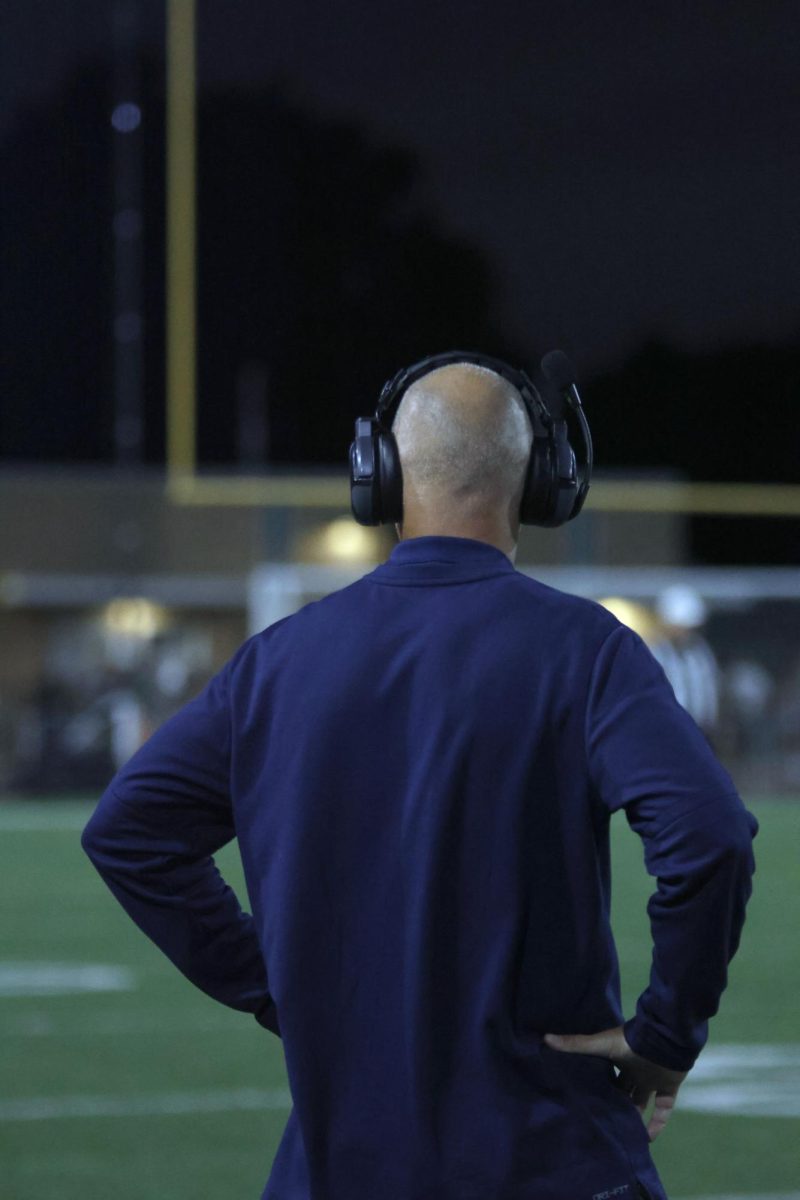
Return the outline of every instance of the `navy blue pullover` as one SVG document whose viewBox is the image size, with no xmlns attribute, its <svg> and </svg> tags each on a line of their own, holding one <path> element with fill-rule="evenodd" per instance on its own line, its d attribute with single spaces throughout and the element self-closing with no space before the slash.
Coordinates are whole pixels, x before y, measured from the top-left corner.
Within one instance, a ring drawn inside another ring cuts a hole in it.
<svg viewBox="0 0 800 1200">
<path fill-rule="evenodd" d="M 600 606 L 544 586 L 519 572 L 501 549 L 473 539 L 427 535 L 399 542 L 386 562 L 353 584 L 303 608 L 247 641 L 198 697 L 156 732 L 112 781 L 82 835 L 83 848 L 129 915 L 193 983 L 220 1002 L 249 1013 L 282 1038 L 293 1106 L 262 1200 L 584 1200 L 664 1195 L 652 1162 L 644 1123 L 605 1059 L 562 1054 L 542 1043 L 544 1032 L 591 1033 L 622 1023 L 617 960 L 609 922 L 609 818 L 619 808 L 643 839 L 646 865 L 658 884 L 649 906 L 654 950 L 650 980 L 625 1031 L 633 1050 L 669 1068 L 689 1069 L 705 1041 L 739 937 L 752 878 L 755 822 L 643 642 Z M 237 836 L 253 917 L 243 912 L 210 856 Z"/>
</svg>

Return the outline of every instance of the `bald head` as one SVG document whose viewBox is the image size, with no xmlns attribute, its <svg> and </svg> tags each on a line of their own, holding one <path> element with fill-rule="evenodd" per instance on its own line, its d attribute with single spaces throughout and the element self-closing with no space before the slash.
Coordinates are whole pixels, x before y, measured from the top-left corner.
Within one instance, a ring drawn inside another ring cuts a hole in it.
<svg viewBox="0 0 800 1200">
<path fill-rule="evenodd" d="M 420 506 L 442 514 L 457 511 L 468 516 L 483 512 L 508 512 L 519 505 L 532 438 L 531 422 L 520 394 L 510 382 L 484 366 L 468 363 L 457 363 L 435 369 L 412 384 L 404 394 L 392 426 L 399 453 L 403 478 L 404 513 L 410 506 Z"/>
</svg>

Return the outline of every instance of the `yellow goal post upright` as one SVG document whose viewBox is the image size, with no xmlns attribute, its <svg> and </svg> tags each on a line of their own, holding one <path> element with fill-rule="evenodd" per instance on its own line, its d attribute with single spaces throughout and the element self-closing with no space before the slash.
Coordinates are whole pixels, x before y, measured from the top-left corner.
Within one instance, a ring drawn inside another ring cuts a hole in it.
<svg viewBox="0 0 800 1200">
<path fill-rule="evenodd" d="M 196 0 L 167 0 L 166 60 L 167 64 L 166 145 L 167 224 L 166 349 L 166 474 L 168 499 L 181 505 L 239 505 L 257 507 L 306 507 L 345 510 L 349 507 L 346 473 L 304 478 L 297 476 L 199 476 L 197 468 L 196 304 L 197 288 L 196 240 L 197 180 L 196 149 Z"/>
</svg>

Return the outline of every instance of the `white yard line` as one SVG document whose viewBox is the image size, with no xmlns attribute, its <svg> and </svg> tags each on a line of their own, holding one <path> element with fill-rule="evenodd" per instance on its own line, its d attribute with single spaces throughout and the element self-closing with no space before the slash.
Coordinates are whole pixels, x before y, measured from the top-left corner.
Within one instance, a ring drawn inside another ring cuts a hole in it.
<svg viewBox="0 0 800 1200">
<path fill-rule="evenodd" d="M 0 1101 L 0 1121 L 24 1121 L 78 1118 L 184 1115 L 203 1112 L 287 1110 L 291 1107 L 290 1092 L 284 1088 L 262 1089 L 245 1088 L 241 1089 L 167 1093 L 139 1096 L 85 1095 L 65 1095 Z"/>
<path fill-rule="evenodd" d="M 712 1043 L 702 1053 L 686 1082 L 717 1078 L 729 1072 L 745 1069 L 760 1070 L 786 1066 L 800 1068 L 800 1043 Z"/>
<path fill-rule="evenodd" d="M 736 1116 L 788 1119 L 800 1118 L 800 1043 L 781 1044 L 719 1044 L 704 1051 L 680 1092 L 678 1103 L 682 1110 Z M 0 1039 L 56 1038 L 70 1041 L 107 1036 L 119 1038 L 166 1034 L 192 1037 L 203 1033 L 227 1037 L 236 1032 L 252 1034 L 251 1020 L 221 1020 L 213 1013 L 191 1017 L 167 1012 L 105 1012 L 56 1022 L 51 1012 L 42 1007 L 7 1014 L 0 1028 Z M 70 993 L 129 990 L 137 985 L 135 975 L 124 967 L 101 965 L 0 963 L 0 997 L 32 996 L 40 998 Z"/>
<path fill-rule="evenodd" d="M 705 1052 L 681 1090 L 678 1103 L 683 1110 L 729 1115 L 792 1118 L 800 1115 L 800 1045 L 731 1045 L 718 1046 Z M 160 1115 L 241 1109 L 281 1109 L 290 1107 L 289 1093 L 284 1089 L 235 1089 L 230 1091 L 193 1092 L 155 1095 L 146 1097 L 83 1096 L 47 1097 L 0 1101 L 0 1120 L 27 1120 L 72 1117 L 136 1115 Z M 157 1021 L 131 1021 L 128 1025 L 114 1023 L 119 1033 L 141 1034 L 142 1030 L 158 1028 Z M 39 1024 L 37 1018 L 26 1028 L 16 1027 L 23 1036 L 38 1036 L 57 1032 L 52 1026 Z M 800 1200 L 800 1193 L 771 1196 L 769 1200 Z M 733 1197 L 697 1197 L 693 1200 L 739 1200 Z M 748 1200 L 765 1200 L 751 1195 Z"/>
<path fill-rule="evenodd" d="M 129 968 L 116 965 L 42 961 L 7 961 L 0 961 L 0 997 L 45 997 L 70 994 L 133 990 L 137 985 L 136 975 Z"/>
<path fill-rule="evenodd" d="M 712 1045 L 704 1051 L 680 1091 L 677 1103 L 682 1110 L 751 1117 L 800 1118 L 800 1044 L 763 1044 L 728 1044 Z"/>
</svg>

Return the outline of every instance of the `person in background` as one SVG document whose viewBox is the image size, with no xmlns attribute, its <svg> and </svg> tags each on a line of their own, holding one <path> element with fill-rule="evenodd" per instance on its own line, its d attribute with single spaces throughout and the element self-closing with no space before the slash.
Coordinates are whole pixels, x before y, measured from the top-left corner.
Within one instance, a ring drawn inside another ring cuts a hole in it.
<svg viewBox="0 0 800 1200">
<path fill-rule="evenodd" d="M 706 605 L 698 593 L 686 584 L 676 584 L 667 588 L 659 595 L 654 609 L 640 602 L 617 596 L 604 597 L 598 602 L 641 637 L 663 669 L 679 703 L 687 710 L 707 736 L 713 737 L 719 726 L 720 672 L 715 655 L 700 631 L 707 618 Z"/>
<path fill-rule="evenodd" d="M 661 664 L 674 690 L 677 699 L 707 735 L 713 738 L 719 719 L 720 671 L 715 655 L 701 631 L 707 620 L 707 606 L 696 590 L 684 584 L 675 584 L 665 589 L 657 598 L 656 612 L 662 624 L 663 636 L 650 642 L 650 649 Z"/>
</svg>

